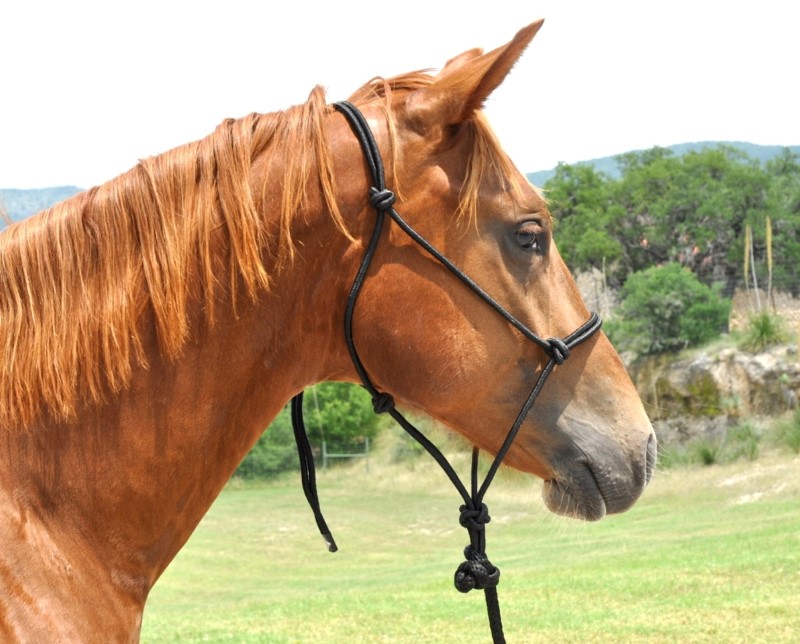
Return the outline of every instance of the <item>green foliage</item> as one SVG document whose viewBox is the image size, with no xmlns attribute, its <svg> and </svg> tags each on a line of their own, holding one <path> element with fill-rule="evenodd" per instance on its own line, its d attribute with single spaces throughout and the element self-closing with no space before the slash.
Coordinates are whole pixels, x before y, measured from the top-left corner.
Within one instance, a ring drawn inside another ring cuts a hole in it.
<svg viewBox="0 0 800 644">
<path fill-rule="evenodd" d="M 370 395 L 361 387 L 344 383 L 326 382 L 310 388 L 305 395 L 305 421 L 310 440 L 320 447 L 324 439 L 330 451 L 346 452 L 361 449 L 365 438 L 374 438 L 378 429 L 379 417 L 374 413 Z"/>
<path fill-rule="evenodd" d="M 556 222 L 560 254 L 570 266 L 583 268 L 600 267 L 604 262 L 611 263 L 620 259 L 622 251 L 619 241 L 611 234 L 622 211 L 613 207 L 607 178 L 595 171 L 591 165 L 572 166 L 560 164 L 553 179 L 548 184 L 547 195 L 551 211 Z"/>
<path fill-rule="evenodd" d="M 750 421 L 745 420 L 734 426 L 729 428 L 724 437 L 705 435 L 701 436 L 682 446 L 660 446 L 659 467 L 666 469 L 696 464 L 707 466 L 729 463 L 741 460 L 754 461 L 758 458 L 763 436 L 761 429 Z"/>
<path fill-rule="evenodd" d="M 726 460 L 732 461 L 743 459 L 750 461 L 754 461 L 758 457 L 762 435 L 758 427 L 750 421 L 744 421 L 729 429 L 723 448 L 724 448 Z"/>
<path fill-rule="evenodd" d="M 420 457 L 424 457 L 427 453 L 422 445 L 405 431 L 396 431 L 392 432 L 384 432 L 381 437 L 390 436 L 388 452 L 390 462 L 394 464 L 399 463 L 416 462 Z M 424 431 L 425 435 L 428 436 L 430 432 Z M 415 424 L 418 424 L 418 419 L 414 419 Z"/>
<path fill-rule="evenodd" d="M 749 318 L 748 323 L 740 339 L 740 346 L 745 349 L 754 353 L 784 342 L 788 336 L 785 330 L 782 319 L 778 316 L 767 311 L 763 311 L 754 315 Z"/>
<path fill-rule="evenodd" d="M 659 444 L 658 467 L 663 470 L 694 465 L 716 465 L 733 463 L 737 461 L 755 461 L 762 457 L 762 447 L 766 446 L 767 459 L 776 455 L 775 448 L 788 451 L 794 454 L 800 454 L 800 409 L 797 409 L 787 418 L 768 423 L 763 427 L 747 419 L 743 420 L 729 428 L 724 437 L 709 435 L 702 435 L 685 444 L 671 445 Z"/>
<path fill-rule="evenodd" d="M 323 383 L 311 388 L 305 393 L 305 424 L 312 445 L 319 453 L 324 439 L 330 452 L 345 452 L 362 451 L 365 437 L 373 438 L 378 430 L 379 418 L 373 411 L 369 394 L 360 387 L 343 383 Z M 236 475 L 244 479 L 271 478 L 283 472 L 298 469 L 298 458 L 288 405 L 273 421 L 236 470 Z"/>
<path fill-rule="evenodd" d="M 627 211 L 623 243 L 629 270 L 635 271 L 666 262 L 676 262 L 691 269 L 705 283 L 723 282 L 731 291 L 739 266 L 742 249 L 741 232 L 745 222 L 763 220 L 766 212 L 765 198 L 768 176 L 758 165 L 747 160 L 743 154 L 731 148 L 720 148 L 688 154 L 680 158 L 649 152 L 641 153 L 637 158 L 630 155 L 622 179 L 616 186 L 616 200 Z"/>
<path fill-rule="evenodd" d="M 631 273 L 666 263 L 675 262 L 687 267 L 706 285 L 721 284 L 726 294 L 730 294 L 740 278 L 744 226 L 750 224 L 754 233 L 755 264 L 760 281 L 764 276 L 766 247 L 764 225 L 767 215 L 772 219 L 774 264 L 773 279 L 776 288 L 800 293 L 800 158 L 788 149 L 765 166 L 730 145 L 690 152 L 678 157 L 662 147 L 617 157 L 622 176 L 613 178 L 598 172 L 590 165 L 560 166 L 544 186 L 557 224 L 557 239 L 562 256 L 572 269 L 581 270 L 606 263 L 611 283 L 622 284 Z"/>
<path fill-rule="evenodd" d="M 800 296 L 800 229 L 800 157 L 786 149 L 783 153 L 767 163 L 766 168 L 770 181 L 767 193 L 767 206 L 772 218 L 773 228 L 773 281 L 796 296 Z"/>
<path fill-rule="evenodd" d="M 655 354 L 679 350 L 689 346 L 699 345 L 716 337 L 726 328 L 731 303 L 719 296 L 715 291 L 701 283 L 689 270 L 675 263 L 671 263 L 664 266 L 653 267 L 631 275 L 622 289 L 619 317 L 609 322 L 607 331 L 612 340 L 618 347 L 634 351 L 641 355 Z"/>
<path fill-rule="evenodd" d="M 690 446 L 690 451 L 700 463 L 707 466 L 719 463 L 722 452 L 722 445 L 720 441 L 709 438 L 700 438 Z"/>
<path fill-rule="evenodd" d="M 299 462 L 288 405 L 273 421 L 251 450 L 245 457 L 235 472 L 236 476 L 246 479 L 265 479 L 272 478 L 286 471 L 299 469 Z"/>
</svg>

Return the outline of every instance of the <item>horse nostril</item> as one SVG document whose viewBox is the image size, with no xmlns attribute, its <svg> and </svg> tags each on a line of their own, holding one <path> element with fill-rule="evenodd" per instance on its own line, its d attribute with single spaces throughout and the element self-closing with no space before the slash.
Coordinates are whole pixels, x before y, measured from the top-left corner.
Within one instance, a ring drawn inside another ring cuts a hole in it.
<svg viewBox="0 0 800 644">
<path fill-rule="evenodd" d="M 654 432 L 651 432 L 646 449 L 645 480 L 645 484 L 649 483 L 655 470 L 657 458 L 657 440 Z"/>
</svg>

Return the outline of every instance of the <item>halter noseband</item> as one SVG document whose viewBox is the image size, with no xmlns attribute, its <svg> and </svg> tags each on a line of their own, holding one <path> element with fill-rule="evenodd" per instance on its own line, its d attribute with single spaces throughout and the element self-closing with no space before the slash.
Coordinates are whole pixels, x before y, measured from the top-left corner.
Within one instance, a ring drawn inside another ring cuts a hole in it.
<svg viewBox="0 0 800 644">
<path fill-rule="evenodd" d="M 485 526 L 490 520 L 488 509 L 483 500 L 490 484 L 550 373 L 569 357 L 571 349 L 585 341 L 600 329 L 601 321 L 594 311 L 587 321 L 564 339 L 554 338 L 543 339 L 512 315 L 409 225 L 394 209 L 395 195 L 386 188 L 382 158 L 366 119 L 356 107 L 348 102 L 337 102 L 333 107 L 343 114 L 360 143 L 374 184 L 369 190 L 369 201 L 376 211 L 375 226 L 349 294 L 345 311 L 344 334 L 350 356 L 364 388 L 371 394 L 375 413 L 387 413 L 429 453 L 441 467 L 464 501 L 460 508 L 459 522 L 468 531 L 470 543 L 464 550 L 465 559 L 455 573 L 454 584 L 461 593 L 475 588 L 484 589 L 491 631 L 495 644 L 505 642 L 496 590 L 500 574 L 499 569 L 490 562 L 486 554 Z M 541 347 L 549 358 L 493 461 L 482 484 L 478 485 L 478 447 L 472 449 L 470 492 L 440 450 L 397 410 L 392 395 L 376 388 L 358 354 L 352 332 L 353 315 L 358 297 L 377 249 L 387 214 L 403 231 L 525 337 Z M 303 488 L 320 530 L 331 552 L 337 551 L 337 547 L 322 515 L 316 488 L 313 454 L 304 426 L 301 393 L 292 399 L 292 421 L 300 458 Z"/>
</svg>

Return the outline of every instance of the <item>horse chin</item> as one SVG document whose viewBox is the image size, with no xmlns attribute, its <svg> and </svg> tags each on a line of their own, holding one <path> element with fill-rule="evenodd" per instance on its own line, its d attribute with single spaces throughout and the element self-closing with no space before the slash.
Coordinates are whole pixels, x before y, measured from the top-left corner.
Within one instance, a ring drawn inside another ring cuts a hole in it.
<svg viewBox="0 0 800 644">
<path fill-rule="evenodd" d="M 542 491 L 543 500 L 548 509 L 555 514 L 587 521 L 596 521 L 603 518 L 607 513 L 607 508 L 605 500 L 598 486 L 578 486 L 570 482 L 560 481 L 556 479 L 544 480 Z"/>
</svg>

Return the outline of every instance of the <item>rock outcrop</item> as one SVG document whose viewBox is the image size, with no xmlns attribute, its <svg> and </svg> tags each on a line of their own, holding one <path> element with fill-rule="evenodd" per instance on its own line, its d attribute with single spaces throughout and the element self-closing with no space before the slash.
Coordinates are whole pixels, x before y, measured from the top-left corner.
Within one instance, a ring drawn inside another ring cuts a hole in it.
<svg viewBox="0 0 800 644">
<path fill-rule="evenodd" d="M 631 374 L 660 435 L 662 441 L 668 444 L 681 444 L 701 435 L 713 437 L 723 436 L 728 426 L 746 419 L 779 416 L 797 407 L 800 396 L 800 363 L 796 346 L 780 346 L 754 355 L 732 348 L 702 351 L 685 358 L 676 359 L 672 356 L 658 356 L 637 361 L 630 368 Z"/>
</svg>

